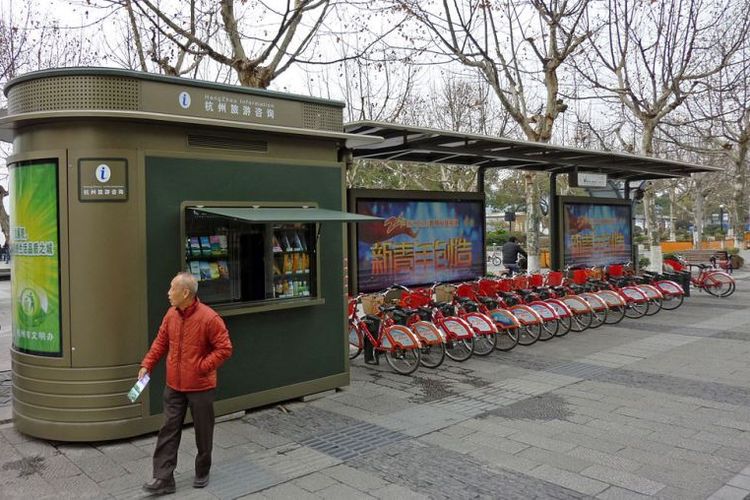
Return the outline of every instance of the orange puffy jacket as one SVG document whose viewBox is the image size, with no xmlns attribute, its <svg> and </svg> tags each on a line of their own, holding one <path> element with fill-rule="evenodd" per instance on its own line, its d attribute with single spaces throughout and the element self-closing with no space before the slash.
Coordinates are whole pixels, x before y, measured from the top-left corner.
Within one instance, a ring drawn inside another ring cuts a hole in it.
<svg viewBox="0 0 750 500">
<path fill-rule="evenodd" d="M 167 353 L 167 385 L 174 390 L 182 392 L 194 392 L 215 388 L 217 384 L 216 370 L 232 353 L 232 345 L 225 324 L 216 312 L 196 299 L 194 303 L 182 311 L 172 306 L 165 315 L 156 338 L 141 364 L 149 373 L 162 357 Z"/>
</svg>

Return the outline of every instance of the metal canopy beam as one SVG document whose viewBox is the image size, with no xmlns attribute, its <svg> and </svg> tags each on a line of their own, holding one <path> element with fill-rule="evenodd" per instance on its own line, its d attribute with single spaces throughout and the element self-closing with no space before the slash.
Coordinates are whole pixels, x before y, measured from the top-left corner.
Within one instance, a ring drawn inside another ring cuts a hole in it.
<svg viewBox="0 0 750 500">
<path fill-rule="evenodd" d="M 647 180 L 687 176 L 693 173 L 723 170 L 721 168 L 620 153 L 592 151 L 503 138 L 416 127 L 369 121 L 349 123 L 344 126 L 346 133 L 384 137 L 384 142 L 358 146 L 351 150 L 354 158 L 384 161 L 395 160 L 404 162 L 446 164 L 547 172 L 551 173 L 596 172 L 606 173 L 613 180 Z"/>
</svg>

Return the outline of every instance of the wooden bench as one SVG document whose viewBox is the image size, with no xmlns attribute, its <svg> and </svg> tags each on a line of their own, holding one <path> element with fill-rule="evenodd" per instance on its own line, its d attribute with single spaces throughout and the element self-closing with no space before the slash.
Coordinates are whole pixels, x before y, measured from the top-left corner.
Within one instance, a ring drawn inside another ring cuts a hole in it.
<svg viewBox="0 0 750 500">
<path fill-rule="evenodd" d="M 726 270 L 731 273 L 733 268 L 727 251 L 723 250 L 717 250 L 708 249 L 704 250 L 683 250 L 675 253 L 683 257 L 688 264 L 706 264 Z"/>
</svg>

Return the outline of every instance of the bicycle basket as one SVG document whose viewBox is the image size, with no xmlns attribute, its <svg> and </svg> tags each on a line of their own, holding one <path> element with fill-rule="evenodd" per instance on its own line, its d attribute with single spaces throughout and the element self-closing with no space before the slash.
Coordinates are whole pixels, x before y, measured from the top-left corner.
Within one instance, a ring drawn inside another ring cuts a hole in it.
<svg viewBox="0 0 750 500">
<path fill-rule="evenodd" d="M 436 298 L 436 302 L 452 302 L 456 289 L 456 285 L 446 284 L 437 286 L 435 290 Z"/>
<path fill-rule="evenodd" d="M 529 276 L 529 285 L 532 287 L 539 287 L 543 286 L 544 282 L 544 276 L 541 274 L 536 273 L 538 274 L 533 274 Z"/>
<path fill-rule="evenodd" d="M 361 300 L 364 313 L 370 315 L 378 315 L 380 312 L 378 307 L 384 303 L 384 296 L 377 294 L 370 294 L 368 295 L 364 295 Z"/>
<path fill-rule="evenodd" d="M 572 279 L 575 284 L 582 285 L 586 283 L 588 278 L 587 271 L 584 269 L 576 269 L 572 271 Z"/>
<path fill-rule="evenodd" d="M 564 276 L 562 272 L 558 271 L 552 271 L 547 274 L 546 278 L 546 282 L 547 286 L 561 286 L 563 281 Z"/>
</svg>

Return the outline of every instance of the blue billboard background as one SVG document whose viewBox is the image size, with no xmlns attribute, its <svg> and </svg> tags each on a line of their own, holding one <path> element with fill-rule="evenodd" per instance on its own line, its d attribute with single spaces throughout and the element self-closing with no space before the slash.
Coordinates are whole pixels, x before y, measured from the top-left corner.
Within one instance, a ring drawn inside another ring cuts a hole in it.
<svg viewBox="0 0 750 500">
<path fill-rule="evenodd" d="M 593 203 L 563 202 L 563 215 L 564 266 L 583 266 L 587 267 L 632 262 L 631 209 L 630 205 Z"/>
<path fill-rule="evenodd" d="M 481 200 L 462 201 L 404 200 L 359 198 L 356 203 L 356 213 L 381 217 L 382 221 L 358 224 L 357 237 L 358 289 L 364 292 L 381 290 L 395 283 L 403 284 L 407 286 L 476 279 L 484 273 L 484 256 L 483 204 Z"/>
</svg>

